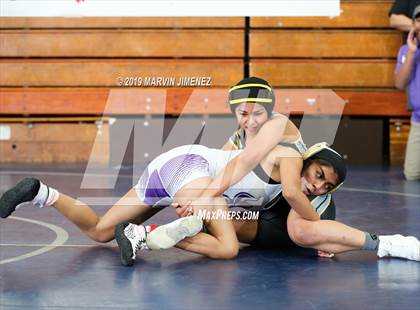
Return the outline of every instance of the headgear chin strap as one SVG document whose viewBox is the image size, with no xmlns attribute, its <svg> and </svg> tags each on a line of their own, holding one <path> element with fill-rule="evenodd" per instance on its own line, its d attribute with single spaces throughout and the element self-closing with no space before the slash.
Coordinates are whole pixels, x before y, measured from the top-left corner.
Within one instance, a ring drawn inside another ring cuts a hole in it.
<svg viewBox="0 0 420 310">
<path fill-rule="evenodd" d="M 344 160 L 340 154 L 331 148 L 329 146 L 326 142 L 321 142 L 315 144 L 309 148 L 303 155 L 303 161 L 309 160 L 318 159 L 324 160 L 328 162 L 333 166 L 336 171 L 338 175 L 338 184 L 331 190 L 327 192 L 330 193 L 335 192 L 340 187 L 341 187 L 345 179 L 347 171 L 346 166 Z"/>
<path fill-rule="evenodd" d="M 229 90 L 228 102 L 231 109 L 232 113 L 234 113 L 237 106 L 242 103 L 246 102 L 251 103 L 257 103 L 261 105 L 265 108 L 270 118 L 274 107 L 275 102 L 275 98 L 274 91 L 267 81 L 263 79 L 255 77 L 250 77 L 244 79 L 239 82 Z"/>
</svg>

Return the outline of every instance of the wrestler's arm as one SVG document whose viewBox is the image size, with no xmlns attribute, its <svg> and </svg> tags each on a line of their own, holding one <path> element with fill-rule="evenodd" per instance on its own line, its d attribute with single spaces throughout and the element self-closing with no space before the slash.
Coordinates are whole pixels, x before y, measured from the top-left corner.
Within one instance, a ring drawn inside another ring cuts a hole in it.
<svg viewBox="0 0 420 310">
<path fill-rule="evenodd" d="M 278 116 L 266 122 L 261 128 L 255 138 L 248 142 L 244 150 L 236 157 L 233 160 L 229 161 L 225 168 L 219 173 L 213 181 L 201 195 L 203 197 L 215 197 L 223 194 L 225 190 L 236 183 L 256 167 L 258 163 L 262 161 L 279 142 L 289 142 L 298 139 L 300 136 L 298 129 L 284 116 Z"/>
<path fill-rule="evenodd" d="M 281 183 L 283 188 L 282 192 L 283 196 L 292 208 L 300 215 L 306 220 L 315 221 L 320 219 L 319 215 L 316 212 L 313 208 L 311 203 L 307 197 L 302 191 L 301 186 L 301 174 L 303 163 L 302 158 L 292 157 L 283 157 L 279 159 L 279 167 L 280 171 Z"/>
</svg>

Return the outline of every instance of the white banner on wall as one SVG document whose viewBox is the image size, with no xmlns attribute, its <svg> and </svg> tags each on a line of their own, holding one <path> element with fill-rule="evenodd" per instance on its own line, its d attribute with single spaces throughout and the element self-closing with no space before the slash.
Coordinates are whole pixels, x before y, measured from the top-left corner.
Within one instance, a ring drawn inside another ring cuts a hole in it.
<svg viewBox="0 0 420 310">
<path fill-rule="evenodd" d="M 147 16 L 181 16 L 186 17 L 191 16 L 212 16 L 216 17 L 227 16 L 326 16 L 331 17 L 340 15 L 340 0 L 209 0 L 138 0 L 0 0 L 0 16 L 5 17 L 91 17 L 99 16 L 110 17 L 122 16 L 126 17 Z"/>
</svg>

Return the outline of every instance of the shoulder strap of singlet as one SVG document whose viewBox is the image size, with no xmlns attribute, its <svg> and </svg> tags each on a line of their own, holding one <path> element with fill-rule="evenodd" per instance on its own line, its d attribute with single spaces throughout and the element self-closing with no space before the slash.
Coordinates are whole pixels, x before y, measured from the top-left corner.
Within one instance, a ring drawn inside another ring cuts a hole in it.
<svg viewBox="0 0 420 310">
<path fill-rule="evenodd" d="M 268 176 L 259 163 L 253 170 L 256 176 L 264 182 L 270 184 L 281 184 L 279 183 L 271 178 L 272 177 Z"/>
<path fill-rule="evenodd" d="M 297 146 L 293 143 L 281 142 L 279 143 L 278 144 L 278 145 L 285 146 L 285 147 L 289 147 L 295 150 L 300 154 L 301 153 Z"/>
<path fill-rule="evenodd" d="M 315 211 L 320 215 L 322 215 L 327 209 L 330 205 L 332 197 L 331 194 L 327 193 L 320 196 L 315 197 L 314 199 L 311 199 L 311 203 Z"/>
<path fill-rule="evenodd" d="M 308 196 L 308 200 L 309 199 L 314 210 L 320 215 L 322 219 L 335 219 L 335 209 L 334 202 L 332 198 L 331 194 L 324 194 L 324 195 L 313 197 L 315 196 Z M 274 198 L 271 201 L 264 205 L 263 210 L 267 210 L 273 207 L 283 207 L 283 203 L 289 204 L 283 201 L 284 199 L 282 191 Z M 323 215 L 327 215 L 324 217 Z"/>
<path fill-rule="evenodd" d="M 244 130 L 242 129 L 238 129 L 237 132 L 240 142 L 241 147 L 242 149 L 245 148 L 246 144 L 246 135 Z"/>
<path fill-rule="evenodd" d="M 237 149 L 243 149 L 244 147 L 243 143 L 242 145 L 241 132 L 240 134 L 241 129 L 237 129 L 232 135 L 229 140 L 232 145 Z"/>
</svg>

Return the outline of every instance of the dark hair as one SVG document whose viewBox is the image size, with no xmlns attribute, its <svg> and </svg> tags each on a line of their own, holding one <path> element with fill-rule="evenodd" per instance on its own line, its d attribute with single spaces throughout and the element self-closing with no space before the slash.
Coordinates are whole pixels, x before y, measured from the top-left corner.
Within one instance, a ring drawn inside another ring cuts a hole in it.
<svg viewBox="0 0 420 310">
<path fill-rule="evenodd" d="M 274 107 L 275 101 L 275 97 L 274 92 L 270 84 L 266 80 L 256 77 L 250 77 L 244 79 L 240 81 L 234 86 L 230 88 L 229 92 L 228 101 L 230 109 L 234 114 L 238 105 L 244 102 L 254 102 L 262 105 L 267 112 L 269 117 L 271 116 Z"/>
</svg>

